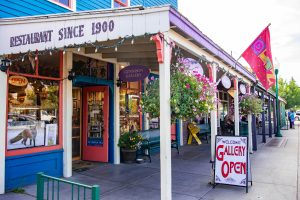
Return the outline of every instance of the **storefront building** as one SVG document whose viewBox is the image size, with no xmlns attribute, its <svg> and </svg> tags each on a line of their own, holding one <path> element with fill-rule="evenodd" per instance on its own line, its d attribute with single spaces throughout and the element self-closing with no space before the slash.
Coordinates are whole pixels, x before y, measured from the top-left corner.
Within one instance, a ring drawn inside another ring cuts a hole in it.
<svg viewBox="0 0 300 200">
<path fill-rule="evenodd" d="M 256 80 L 254 76 L 228 54 L 202 33 L 183 16 L 169 6 L 148 8 L 134 7 L 124 9 L 115 9 L 64 14 L 0 20 L 0 33 L 3 43 L 0 48 L 0 55 L 10 61 L 7 69 L 2 68 L 0 75 L 0 82 L 3 86 L 0 92 L 1 102 L 0 121 L 7 122 L 0 124 L 1 139 L 0 162 L 5 164 L 0 167 L 0 192 L 35 182 L 35 173 L 42 171 L 49 175 L 68 177 L 72 176 L 72 161 L 77 159 L 120 164 L 120 150 L 117 144 L 120 134 L 129 130 L 147 130 L 150 125 L 155 127 L 156 120 L 149 121 L 142 113 L 139 104 L 141 93 L 148 78 L 139 81 L 127 82 L 120 81 L 119 72 L 128 66 L 142 66 L 149 69 L 154 77 L 160 78 L 161 118 L 165 120 L 160 126 L 160 132 L 171 133 L 169 96 L 170 86 L 170 63 L 176 62 L 175 49 L 181 49 L 183 54 L 198 60 L 203 68 L 203 73 L 216 83 L 226 72 L 231 75 L 230 80 L 233 96 L 235 117 L 239 118 L 238 107 L 239 84 L 244 84 L 250 93 L 250 87 Z M 163 196 L 169 196 L 171 171 L 170 158 L 170 134 L 161 134 L 161 154 L 165 159 L 161 160 L 161 176 Z M 217 133 L 218 122 L 230 106 L 228 92 L 220 92 L 221 106 L 219 112 L 213 110 L 210 116 L 212 141 L 212 159 L 214 154 L 214 137 Z M 177 127 L 177 134 L 182 141 L 181 121 Z"/>
</svg>

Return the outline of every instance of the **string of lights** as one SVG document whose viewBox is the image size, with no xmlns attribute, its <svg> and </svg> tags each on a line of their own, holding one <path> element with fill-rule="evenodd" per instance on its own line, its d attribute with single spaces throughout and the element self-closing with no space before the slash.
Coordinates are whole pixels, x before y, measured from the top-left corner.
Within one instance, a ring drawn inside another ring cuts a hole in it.
<svg viewBox="0 0 300 200">
<path fill-rule="evenodd" d="M 150 41 L 152 41 L 152 36 L 157 35 L 155 34 L 146 33 L 141 36 L 127 35 L 118 41 L 111 45 L 107 45 L 99 43 L 98 41 L 94 42 L 89 41 L 82 44 L 78 44 L 68 45 L 61 48 L 46 48 L 42 51 L 33 50 L 35 51 L 28 50 L 26 53 L 19 53 L 19 56 L 16 56 L 12 59 L 8 59 L 7 55 L 0 55 L 1 61 L 1 69 L 5 64 L 7 68 L 15 62 L 22 61 L 23 63 L 25 59 L 30 56 L 34 56 L 37 61 L 39 56 L 47 55 L 51 56 L 55 53 L 62 51 L 64 55 L 68 49 L 70 48 L 77 49 L 78 52 L 80 52 L 82 48 L 91 47 L 95 48 L 95 53 L 101 53 L 101 49 L 114 49 L 115 52 L 117 52 L 119 47 L 123 45 L 126 41 L 130 41 L 130 45 L 134 45 L 137 39 L 142 38 L 150 37 Z M 183 50 L 179 46 L 175 46 L 175 42 L 171 41 L 167 41 L 163 34 L 159 32 L 161 40 L 173 49 L 177 62 L 180 58 L 184 58 Z M 201 55 L 195 59 L 198 63 L 204 64 L 206 65 L 216 63 L 215 61 L 210 61 L 203 55 Z M 229 72 L 229 68 L 227 71 L 224 67 L 220 67 L 217 63 L 217 72 L 221 71 L 230 78 L 237 78 L 237 75 L 234 75 Z M 241 82 L 245 82 L 242 77 L 237 79 Z M 227 67 L 234 69 L 233 65 Z M 4 71 L 6 70 L 1 70 Z"/>
</svg>

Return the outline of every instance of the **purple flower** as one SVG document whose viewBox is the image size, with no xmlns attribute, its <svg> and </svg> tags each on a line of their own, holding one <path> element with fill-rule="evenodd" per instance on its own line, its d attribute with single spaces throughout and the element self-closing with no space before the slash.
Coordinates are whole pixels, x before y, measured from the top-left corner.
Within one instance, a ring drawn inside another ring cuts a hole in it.
<svg viewBox="0 0 300 200">
<path fill-rule="evenodd" d="M 152 81 L 156 80 L 155 79 L 153 75 L 150 79 Z"/>
</svg>

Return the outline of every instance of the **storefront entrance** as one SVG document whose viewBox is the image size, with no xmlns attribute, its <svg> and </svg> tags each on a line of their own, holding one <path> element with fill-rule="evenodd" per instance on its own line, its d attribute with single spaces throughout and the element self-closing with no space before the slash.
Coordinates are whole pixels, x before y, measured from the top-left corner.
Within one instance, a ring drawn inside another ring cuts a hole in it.
<svg viewBox="0 0 300 200">
<path fill-rule="evenodd" d="M 72 138 L 73 142 L 73 159 L 75 160 L 82 159 L 80 160 L 103 162 L 108 162 L 108 123 L 109 101 L 109 90 L 108 86 L 95 86 L 91 87 L 85 87 L 81 89 L 73 89 L 73 134 Z M 82 95 L 80 95 L 80 91 L 82 91 Z M 81 137 L 79 136 L 81 131 Z M 80 106 L 81 103 L 82 109 Z"/>
</svg>

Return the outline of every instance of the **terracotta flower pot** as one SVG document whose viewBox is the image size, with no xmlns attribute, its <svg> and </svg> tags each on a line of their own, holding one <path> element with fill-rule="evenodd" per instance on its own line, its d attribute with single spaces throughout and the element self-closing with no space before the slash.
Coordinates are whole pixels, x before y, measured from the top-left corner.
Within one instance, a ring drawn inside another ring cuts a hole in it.
<svg viewBox="0 0 300 200">
<path fill-rule="evenodd" d="M 136 151 L 138 150 L 131 150 L 125 149 L 121 149 L 122 154 L 123 162 L 128 163 L 134 163 L 136 160 Z"/>
</svg>

